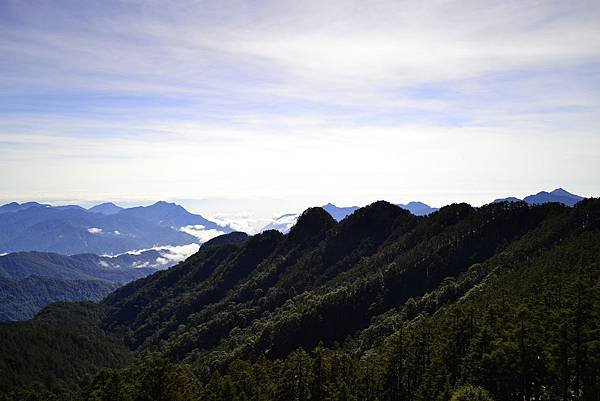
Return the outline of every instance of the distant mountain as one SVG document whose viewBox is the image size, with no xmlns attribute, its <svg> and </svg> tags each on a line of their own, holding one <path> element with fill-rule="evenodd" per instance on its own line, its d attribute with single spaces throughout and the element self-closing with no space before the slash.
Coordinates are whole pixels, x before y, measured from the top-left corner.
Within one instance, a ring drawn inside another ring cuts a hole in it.
<svg viewBox="0 0 600 401">
<path fill-rule="evenodd" d="M 400 207 L 411 212 L 413 215 L 420 216 L 428 215 L 439 210 L 438 208 L 433 208 L 426 204 L 422 202 L 417 202 L 413 201 L 406 204 L 396 204 Z"/>
<path fill-rule="evenodd" d="M 233 231 L 228 227 L 221 226 L 201 216 L 190 213 L 182 207 L 172 203 L 158 202 L 151 206 L 123 209 L 111 203 L 100 204 L 88 210 L 75 205 L 57 207 L 31 202 L 25 204 L 11 203 L 0 207 L 0 253 L 24 251 L 41 251 L 65 254 L 91 253 L 98 254 L 119 254 L 132 250 L 145 249 L 167 245 L 183 245 L 202 242 L 207 238 Z"/>
<path fill-rule="evenodd" d="M 87 254 L 68 256 L 53 253 L 33 252 L 19 252 L 0 256 L 0 320 L 17 320 L 28 319 L 49 303 L 60 301 L 76 301 L 85 300 L 98 301 L 118 287 L 129 282 L 149 275 L 161 269 L 165 269 L 176 262 L 165 259 L 158 251 L 150 250 L 136 254 L 125 254 L 114 257 L 110 257 Z"/>
<path fill-rule="evenodd" d="M 330 203 L 329 203 L 321 207 L 323 209 L 331 215 L 338 222 L 354 212 L 360 208 L 356 206 L 344 207 L 339 207 Z"/>
<path fill-rule="evenodd" d="M 7 204 L 0 206 L 0 213 L 8 213 L 15 212 L 27 209 L 31 207 L 38 206 L 42 206 L 51 207 L 48 205 L 43 205 L 37 202 L 28 202 L 21 204 L 20 204 L 16 202 L 12 202 Z"/>
<path fill-rule="evenodd" d="M 542 191 L 536 194 L 527 196 L 522 200 L 528 204 L 532 205 L 557 202 L 571 207 L 585 198 L 568 192 L 561 187 L 550 192 Z M 518 198 L 512 197 L 493 200 L 496 203 L 503 201 L 514 202 L 522 201 Z"/>
<path fill-rule="evenodd" d="M 17 212 L 0 214 L 0 253 L 35 250 L 68 254 L 86 253 L 107 254 L 117 254 L 136 249 L 147 249 L 159 245 L 182 245 L 196 242 L 194 237 L 169 227 L 162 227 L 152 222 L 130 216 L 124 216 L 119 213 L 115 215 L 104 215 L 75 208 L 62 209 L 53 207 L 33 207 Z"/>
<path fill-rule="evenodd" d="M 124 209 L 124 208 L 118 206 L 111 202 L 106 202 L 93 206 L 87 210 L 93 213 L 98 213 L 106 215 L 112 215 L 117 213 Z"/>
<path fill-rule="evenodd" d="M 514 197 L 508 197 L 506 198 L 502 198 L 494 200 L 494 203 L 507 202 L 512 202 L 510 203 L 522 201 L 521 199 Z"/>
<path fill-rule="evenodd" d="M 53 208 L 57 210 L 75 210 L 86 211 L 86 209 L 78 205 L 61 205 L 57 206 L 50 206 Z"/>
<path fill-rule="evenodd" d="M 18 252 L 0 256 L 0 277 L 15 279 L 22 279 L 33 275 L 37 276 L 73 280 L 103 280 L 122 284 L 145 276 L 154 272 L 158 269 L 163 269 L 173 264 L 166 263 L 162 260 L 159 252 L 150 249 L 137 255 L 125 254 L 113 257 L 101 256 L 93 254 L 82 254 L 67 256 L 54 253 L 38 252 Z"/>
<path fill-rule="evenodd" d="M 43 308 L 52 303 L 60 301 L 81 301 L 86 300 L 99 301 L 119 286 L 119 284 L 96 280 L 69 280 L 36 276 L 31 276 L 21 279 L 0 278 L 0 321 L 9 320 L 21 320 L 30 319 Z"/>
<path fill-rule="evenodd" d="M 190 213 L 183 207 L 174 203 L 170 203 L 163 201 L 159 201 L 152 205 L 144 207 L 144 206 L 130 208 L 121 210 L 118 214 L 120 216 L 128 216 L 149 221 L 163 227 L 181 228 L 181 227 L 202 225 L 206 229 L 214 229 L 225 233 L 233 231 L 231 228 L 220 225 L 207 219 L 200 215 Z"/>
</svg>

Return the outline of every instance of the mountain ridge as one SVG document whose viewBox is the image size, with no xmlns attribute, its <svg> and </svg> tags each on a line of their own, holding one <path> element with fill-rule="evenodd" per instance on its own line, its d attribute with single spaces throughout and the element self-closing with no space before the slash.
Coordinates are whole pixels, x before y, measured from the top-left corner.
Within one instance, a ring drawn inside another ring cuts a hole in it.
<svg viewBox="0 0 600 401">
<path fill-rule="evenodd" d="M 112 212 L 105 214 L 87 210 L 77 206 L 51 206 L 30 202 L 25 204 L 10 203 L 1 207 L 4 211 L 0 216 L 0 253 L 24 251 L 44 251 L 65 254 L 73 254 L 89 252 L 99 254 L 116 254 L 139 249 L 148 249 L 160 245 L 184 245 L 201 242 L 198 237 L 182 231 L 183 227 L 192 226 L 199 230 L 206 228 L 214 230 L 213 235 L 233 231 L 228 227 L 221 226 L 202 217 L 188 212 L 182 207 L 173 203 L 159 202 L 147 207 L 120 209 L 115 213 L 111 205 Z"/>
<path fill-rule="evenodd" d="M 532 205 L 548 203 L 560 203 L 572 207 L 576 205 L 579 202 L 585 199 L 585 197 L 573 194 L 560 187 L 549 192 L 545 191 L 541 191 L 535 194 L 529 195 L 521 199 L 514 197 L 501 198 L 493 201 L 496 203 L 505 201 L 510 202 L 514 202 L 523 201 L 528 204 Z"/>
</svg>

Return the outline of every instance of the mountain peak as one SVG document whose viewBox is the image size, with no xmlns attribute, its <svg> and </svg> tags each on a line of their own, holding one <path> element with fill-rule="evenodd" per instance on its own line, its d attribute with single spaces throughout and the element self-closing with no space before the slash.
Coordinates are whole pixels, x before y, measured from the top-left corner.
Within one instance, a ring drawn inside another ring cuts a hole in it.
<svg viewBox="0 0 600 401">
<path fill-rule="evenodd" d="M 577 195 L 571 193 L 562 188 L 558 188 L 554 190 L 549 193 L 556 196 L 559 196 L 568 197 L 580 200 L 584 198 Z"/>
<path fill-rule="evenodd" d="M 123 208 L 117 205 L 112 202 L 106 202 L 99 204 L 92 207 L 87 210 L 90 212 L 95 213 L 99 213 L 107 215 L 110 215 L 115 214 L 122 210 Z"/>
<path fill-rule="evenodd" d="M 422 202 L 418 201 L 412 201 L 407 204 L 397 204 L 396 206 L 409 211 L 414 215 L 421 216 L 430 214 L 438 210 L 438 208 L 434 208 Z"/>
<path fill-rule="evenodd" d="M 171 203 L 166 201 L 160 200 L 156 202 L 151 206 L 162 205 L 175 205 L 175 203 Z"/>
<path fill-rule="evenodd" d="M 337 223 L 330 214 L 321 207 L 312 207 L 307 209 L 301 214 L 296 223 L 291 229 L 289 234 L 289 238 L 295 241 L 302 241 L 312 237 L 321 232 L 323 232 L 335 225 Z"/>
<path fill-rule="evenodd" d="M 568 206 L 574 206 L 578 202 L 585 198 L 571 193 L 570 193 L 562 188 L 558 188 L 550 192 L 541 191 L 534 195 L 527 196 L 523 200 L 529 204 L 541 204 L 554 202 L 561 203 Z"/>
</svg>

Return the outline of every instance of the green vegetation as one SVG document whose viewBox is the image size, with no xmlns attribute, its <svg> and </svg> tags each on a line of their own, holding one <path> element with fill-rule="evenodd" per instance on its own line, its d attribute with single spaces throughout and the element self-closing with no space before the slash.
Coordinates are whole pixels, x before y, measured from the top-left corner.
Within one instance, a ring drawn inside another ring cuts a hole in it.
<svg viewBox="0 0 600 401">
<path fill-rule="evenodd" d="M 99 301 L 111 292 L 118 288 L 118 284 L 95 280 L 68 280 L 34 276 L 30 276 L 20 280 L 0 278 L 0 320 L 17 320 L 30 319 L 39 311 L 48 304 L 59 301 L 82 301 L 86 300 Z"/>
<path fill-rule="evenodd" d="M 39 252 L 19 252 L 0 256 L 0 321 L 30 319 L 45 306 L 58 301 L 98 301 L 123 284 L 156 272 L 157 267 L 165 267 L 156 261 L 162 255 L 154 250 L 148 250 L 137 254 L 125 254 L 113 257 L 84 254 L 68 256 L 53 253 Z M 147 267 L 136 267 L 142 265 Z"/>
<path fill-rule="evenodd" d="M 39 390 L 48 389 L 61 395 L 60 399 L 66 399 L 65 393 L 79 392 L 79 384 L 84 383 L 88 377 L 102 367 L 124 367 L 131 359 L 130 352 L 117 337 L 98 328 L 100 321 L 106 317 L 106 310 L 97 304 L 89 302 L 79 303 L 58 302 L 49 306 L 37 315 L 33 320 L 21 322 L 7 322 L 0 324 L 0 393 L 19 388 L 27 394 L 27 389 Z"/>
<path fill-rule="evenodd" d="M 464 204 L 450 205 L 427 217 L 416 217 L 384 201 L 365 207 L 338 223 L 320 209 L 308 209 L 287 236 L 271 230 L 242 242 L 207 247 L 177 266 L 129 284 L 115 291 L 96 308 L 99 318 L 89 320 L 90 335 L 81 345 L 102 335 L 104 351 L 118 358 L 97 363 L 95 377 L 86 379 L 93 370 L 84 358 L 61 378 L 71 388 L 70 397 L 82 400 L 491 400 L 599 400 L 600 381 L 600 200 L 590 199 L 570 208 L 557 205 L 529 206 L 524 203 L 496 203 L 476 209 Z M 67 349 L 56 366 L 45 366 L 35 361 L 3 383 L 8 399 L 24 399 L 17 392 L 36 383 L 33 368 L 45 372 L 63 368 L 76 355 Z M 3 344 L 3 365 L 9 356 L 21 361 L 26 360 L 12 344 Z M 124 339 L 136 360 L 121 368 L 129 356 L 117 339 Z M 52 383 L 38 383 L 37 388 L 58 391 Z M 69 317 L 57 316 L 54 325 Z M 45 351 L 38 348 L 33 355 L 43 355 Z M 52 396 L 36 393 L 43 399 Z"/>
</svg>

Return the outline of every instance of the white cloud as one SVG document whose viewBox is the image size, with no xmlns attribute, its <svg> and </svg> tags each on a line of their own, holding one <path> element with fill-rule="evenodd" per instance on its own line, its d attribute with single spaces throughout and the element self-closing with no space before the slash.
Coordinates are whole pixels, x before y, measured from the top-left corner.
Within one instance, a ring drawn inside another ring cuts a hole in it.
<svg viewBox="0 0 600 401">
<path fill-rule="evenodd" d="M 200 245 L 195 243 L 191 244 L 176 246 L 159 246 L 151 248 L 146 249 L 132 250 L 124 253 L 129 254 L 138 255 L 145 251 L 152 250 L 158 251 L 161 255 L 156 261 L 162 265 L 174 262 L 175 263 L 182 261 L 186 259 L 194 253 L 198 252 Z M 113 256 L 119 256 L 118 254 Z"/>
<path fill-rule="evenodd" d="M 273 219 L 270 223 L 262 228 L 261 231 L 268 230 L 277 230 L 283 233 L 288 233 L 290 230 L 296 223 L 300 215 L 296 213 L 290 213 L 278 217 Z"/>
<path fill-rule="evenodd" d="M 207 229 L 202 225 L 190 225 L 179 228 L 179 230 L 195 237 L 202 243 L 206 242 L 211 239 L 220 235 L 225 234 L 224 232 L 214 229 Z"/>
<path fill-rule="evenodd" d="M 91 227 L 87 229 L 88 232 L 92 234 L 102 234 L 103 232 L 104 231 L 100 228 L 95 227 Z"/>
<path fill-rule="evenodd" d="M 239 212 L 237 213 L 214 215 L 206 215 L 207 218 L 222 226 L 229 226 L 234 230 L 243 232 L 249 234 L 255 234 L 265 225 L 272 220 L 258 217 L 255 213 L 249 212 Z M 238 203 L 238 205 L 245 202 L 241 199 Z"/>
<path fill-rule="evenodd" d="M 141 262 L 143 261 L 136 261 L 138 262 L 134 262 L 132 265 L 133 268 L 143 268 L 151 266 L 149 265 L 151 264 L 147 261 Z"/>
<path fill-rule="evenodd" d="M 169 259 L 161 257 L 159 257 L 156 259 L 156 263 L 160 265 L 165 265 L 169 263 L 170 262 Z"/>
</svg>

